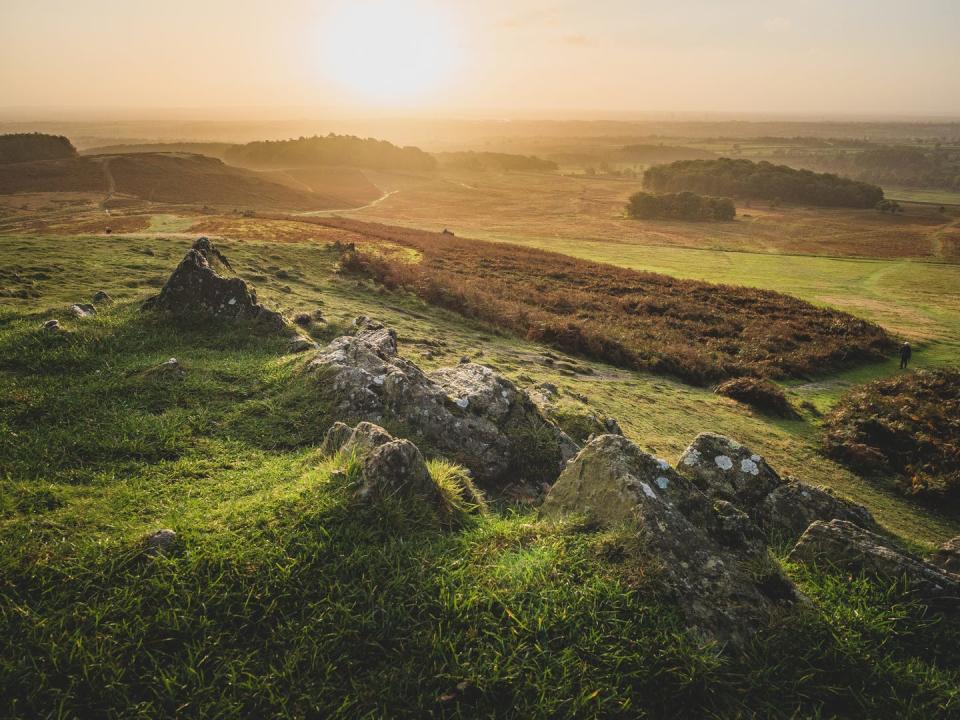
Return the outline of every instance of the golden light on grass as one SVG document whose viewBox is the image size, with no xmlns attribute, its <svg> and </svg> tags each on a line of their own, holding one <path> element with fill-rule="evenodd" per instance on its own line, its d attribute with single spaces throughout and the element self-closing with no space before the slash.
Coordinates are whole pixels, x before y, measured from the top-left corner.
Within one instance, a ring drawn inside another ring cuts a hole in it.
<svg viewBox="0 0 960 720">
<path fill-rule="evenodd" d="M 323 72 L 358 99 L 371 103 L 401 105 L 419 101 L 434 95 L 452 80 L 461 59 L 457 39 L 457 28 L 453 18 L 441 5 L 413 0 L 363 0 L 340 4 L 326 17 L 321 38 L 321 59 Z"/>
</svg>

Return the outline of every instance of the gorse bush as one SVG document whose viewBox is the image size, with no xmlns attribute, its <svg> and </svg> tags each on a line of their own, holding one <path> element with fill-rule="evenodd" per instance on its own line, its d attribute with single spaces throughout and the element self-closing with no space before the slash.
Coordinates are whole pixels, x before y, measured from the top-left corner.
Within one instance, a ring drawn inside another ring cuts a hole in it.
<svg viewBox="0 0 960 720">
<path fill-rule="evenodd" d="M 708 197 L 685 191 L 678 193 L 671 193 L 659 195 L 643 192 L 638 192 L 631 196 L 627 204 L 627 212 L 630 217 L 637 219 L 671 219 L 696 221 L 711 220 L 732 221 L 736 215 L 735 205 L 731 199 Z"/>
<path fill-rule="evenodd" d="M 904 490 L 921 498 L 944 499 L 960 507 L 960 369 L 944 369 L 909 373 L 867 384 L 848 393 L 826 419 L 824 445 L 829 454 L 859 472 L 867 474 L 897 474 Z"/>
<path fill-rule="evenodd" d="M 822 206 L 872 208 L 883 198 L 883 191 L 880 187 L 830 174 L 815 173 L 808 170 L 799 170 L 783 165 L 775 165 L 765 161 L 758 162 L 742 159 L 721 158 L 714 160 L 689 160 L 651 167 L 644 174 L 645 189 L 660 193 L 690 191 L 704 194 L 749 199 L 791 202 Z"/>
</svg>

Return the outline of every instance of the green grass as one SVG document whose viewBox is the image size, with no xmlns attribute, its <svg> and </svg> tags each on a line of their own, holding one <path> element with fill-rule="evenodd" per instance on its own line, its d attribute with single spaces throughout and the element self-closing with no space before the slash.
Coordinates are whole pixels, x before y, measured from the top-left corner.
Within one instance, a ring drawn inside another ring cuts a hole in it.
<svg viewBox="0 0 960 720">
<path fill-rule="evenodd" d="M 720 652 L 685 631 L 673 604 L 660 593 L 656 571 L 615 551 L 630 540 L 620 529 L 602 532 L 539 521 L 533 511 L 500 503 L 439 531 L 414 508 L 359 506 L 334 472 L 344 460 L 319 456 L 317 446 L 332 419 L 320 390 L 301 373 L 307 358 L 285 354 L 283 340 L 219 326 L 178 327 L 140 313 L 137 307 L 177 262 L 188 242 L 162 238 L 0 238 L 0 264 L 43 276 L 32 281 L 38 297 L 2 299 L 0 336 L 0 717 L 40 717 L 456 717 L 945 717 L 960 715 L 960 627 L 935 619 L 896 590 L 788 564 L 786 568 L 817 607 L 773 618 L 742 657 Z M 290 314 L 320 308 L 327 321 L 310 328 L 317 340 L 333 337 L 358 313 L 379 318 L 399 329 L 401 352 L 428 368 L 476 355 L 526 386 L 545 379 L 584 395 L 644 448 L 672 458 L 702 429 L 719 429 L 759 449 L 779 470 L 827 484 L 870 505 L 886 528 L 922 550 L 960 531 L 956 517 L 932 515 L 882 487 L 871 485 L 818 455 L 816 419 L 772 422 L 708 391 L 579 359 L 594 375 L 570 377 L 536 363 L 544 348 L 505 336 L 410 298 L 332 274 L 337 257 L 318 244 L 227 243 L 226 252 L 239 272 L 269 278 L 256 283 L 261 300 Z M 883 366 L 828 379 L 826 389 L 789 388 L 791 394 L 827 405 L 840 383 L 887 371 Z M 178 531 L 176 552 L 154 559 L 142 555 L 143 536 L 163 526 Z M 66 309 L 103 288 L 117 299 L 90 320 L 73 320 Z M 456 466 L 431 457 L 430 471 L 448 490 L 463 481 Z M 182 379 L 161 379 L 148 369 L 173 355 L 187 371 Z M 47 317 L 59 317 L 69 335 L 49 335 L 38 328 Z M 277 268 L 293 271 L 293 278 L 273 279 Z M 421 359 L 428 346 L 439 357 Z"/>
<path fill-rule="evenodd" d="M 948 205 L 960 205 L 960 192 L 945 190 L 914 188 L 886 187 L 885 194 L 889 199 L 902 200 Z"/>
</svg>

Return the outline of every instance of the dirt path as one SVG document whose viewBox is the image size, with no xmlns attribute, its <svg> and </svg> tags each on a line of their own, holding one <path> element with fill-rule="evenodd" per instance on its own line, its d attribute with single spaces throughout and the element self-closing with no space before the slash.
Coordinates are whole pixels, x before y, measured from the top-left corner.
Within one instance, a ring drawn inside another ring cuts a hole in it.
<svg viewBox="0 0 960 720">
<path fill-rule="evenodd" d="M 95 161 L 101 163 L 107 183 L 107 194 L 101 203 L 101 207 L 109 214 L 109 211 L 106 206 L 108 202 L 112 199 L 116 191 L 116 186 L 115 179 L 110 169 L 110 162 L 112 158 L 106 157 L 102 158 L 94 158 Z"/>
<path fill-rule="evenodd" d="M 321 216 L 336 213 L 355 212 L 364 210 L 375 207 L 387 199 L 400 191 L 398 190 L 393 190 L 383 194 L 381 197 L 363 206 L 351 208 L 330 209 L 292 213 L 296 216 Z"/>
</svg>

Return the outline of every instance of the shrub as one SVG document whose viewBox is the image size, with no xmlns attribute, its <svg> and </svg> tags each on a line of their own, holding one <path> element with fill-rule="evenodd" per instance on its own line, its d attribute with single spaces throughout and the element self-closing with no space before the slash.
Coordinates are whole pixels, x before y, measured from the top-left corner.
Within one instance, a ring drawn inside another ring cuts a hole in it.
<svg viewBox="0 0 960 720">
<path fill-rule="evenodd" d="M 899 475 L 899 483 L 906 492 L 920 497 L 947 499 L 956 506 L 960 500 L 960 369 L 948 369 L 936 371 L 918 371 L 867 384 L 848 392 L 825 420 L 824 448 L 828 454 L 861 474 L 872 475 L 891 473 Z"/>
<path fill-rule="evenodd" d="M 782 389 L 769 380 L 753 377 L 738 377 L 723 383 L 716 388 L 715 392 L 748 405 L 766 414 L 784 418 L 794 418 L 798 415 L 787 399 Z"/>
<path fill-rule="evenodd" d="M 671 219 L 697 221 L 708 220 L 732 221 L 737 213 L 732 199 L 707 197 L 690 192 L 672 193 L 658 195 L 642 192 L 638 192 L 631 196 L 627 205 L 627 212 L 630 217 L 637 219 Z"/>
</svg>

